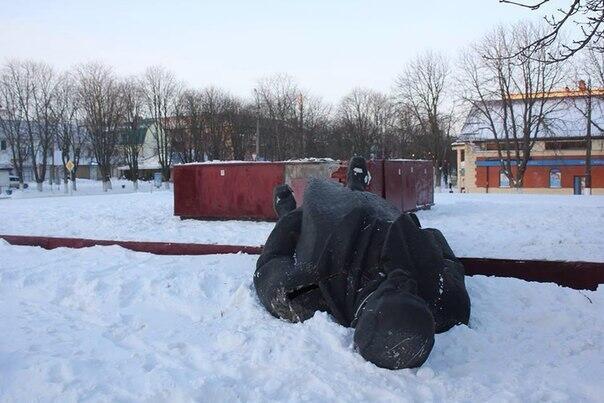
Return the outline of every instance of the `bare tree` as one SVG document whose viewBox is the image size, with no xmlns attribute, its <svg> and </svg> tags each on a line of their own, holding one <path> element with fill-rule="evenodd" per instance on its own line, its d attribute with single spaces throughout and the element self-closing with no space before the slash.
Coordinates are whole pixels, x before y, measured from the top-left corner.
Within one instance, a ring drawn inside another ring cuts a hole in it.
<svg viewBox="0 0 604 403">
<path fill-rule="evenodd" d="M 173 142 L 171 136 L 171 125 L 175 125 L 178 123 L 174 117 L 177 112 L 177 107 L 181 86 L 177 81 L 173 73 L 162 67 L 158 66 L 154 66 L 147 69 L 143 78 L 143 93 L 147 110 L 155 125 L 155 129 L 153 133 L 156 145 L 156 149 L 158 160 L 161 170 L 165 188 L 169 188 L 170 170 L 172 164 L 173 148 Z"/>
<path fill-rule="evenodd" d="M 463 98 L 471 107 L 469 118 L 476 132 L 485 133 L 493 138 L 502 170 L 508 177 L 512 186 L 518 188 L 522 188 L 524 175 L 535 141 L 555 128 L 556 124 L 554 115 L 560 106 L 560 99 L 550 98 L 550 93 L 559 85 L 564 77 L 561 64 L 550 64 L 539 58 L 533 59 L 526 53 L 517 53 L 541 35 L 542 30 L 530 24 L 523 23 L 508 27 L 499 27 L 468 49 L 462 56 L 461 62 Z M 544 55 L 545 49 L 539 50 Z"/>
<path fill-rule="evenodd" d="M 384 152 L 382 146 L 386 132 L 390 126 L 394 115 L 393 110 L 393 105 L 388 96 L 373 90 L 357 88 L 353 90 L 341 100 L 337 113 L 339 123 L 345 131 L 350 140 L 348 152 L 352 155 L 359 155 L 367 157 L 374 157 Z"/>
<path fill-rule="evenodd" d="M 222 116 L 223 120 L 222 129 L 225 148 L 224 152 L 226 157 L 239 160 L 245 160 L 246 152 L 250 150 L 253 137 L 255 134 L 254 125 L 255 119 L 250 106 L 246 106 L 242 100 L 229 94 L 227 94 L 222 103 Z"/>
<path fill-rule="evenodd" d="M 86 129 L 87 136 L 102 177 L 104 192 L 111 188 L 111 169 L 116 155 L 117 145 L 119 140 L 120 126 L 124 119 L 124 114 L 119 82 L 111 68 L 102 64 L 94 63 L 88 63 L 77 68 L 79 105 L 81 106 L 83 122 Z"/>
<path fill-rule="evenodd" d="M 568 0 L 569 5 L 565 8 L 558 8 L 550 15 L 544 17 L 549 26 L 549 31 L 542 34 L 523 46 L 514 56 L 528 53 L 530 57 L 551 62 L 557 62 L 566 60 L 584 48 L 590 45 L 601 53 L 604 52 L 604 2 L 600 0 Z M 542 9 L 553 4 L 553 0 L 536 0 L 531 2 L 518 0 L 499 0 L 500 2 L 524 7 L 534 11 Z M 569 31 L 572 26 L 579 33 L 568 43 L 559 43 L 559 39 L 564 30 Z"/>
<path fill-rule="evenodd" d="M 255 105 L 246 103 L 238 98 L 233 98 L 226 110 L 228 120 L 232 128 L 230 132 L 233 155 L 234 159 L 239 160 L 244 160 L 249 152 L 252 148 L 256 134 L 257 110 Z"/>
<path fill-rule="evenodd" d="M 227 139 L 225 135 L 225 112 L 230 99 L 229 95 L 224 91 L 215 87 L 209 87 L 202 90 L 201 95 L 202 114 L 204 118 L 207 146 L 207 150 L 208 158 L 218 160 L 228 158 L 228 151 L 225 143 Z"/>
<path fill-rule="evenodd" d="M 34 172 L 38 190 L 42 191 L 43 183 L 46 177 L 49 157 L 51 158 L 53 170 L 54 171 L 54 123 L 51 106 L 57 94 L 57 89 L 60 84 L 60 78 L 56 73 L 53 68 L 44 63 L 27 63 L 30 70 L 33 74 L 34 82 L 32 96 L 34 116 L 34 131 L 35 135 L 33 141 L 30 140 L 30 146 L 38 149 L 40 161 L 36 164 L 35 152 L 32 152 L 32 166 L 37 166 Z M 50 178 L 54 180 L 54 172 L 50 172 Z"/>
<path fill-rule="evenodd" d="M 393 104 L 393 109 L 392 128 L 386 132 L 384 140 L 382 157 L 386 159 L 391 158 L 411 158 L 423 156 L 418 144 L 421 137 L 421 133 L 415 119 L 415 115 L 411 108 L 407 105 L 401 102 Z"/>
<path fill-rule="evenodd" d="M 604 54 L 591 46 L 584 50 L 580 60 L 575 66 L 575 72 L 579 86 L 578 92 L 573 94 L 578 96 L 570 97 L 567 107 L 572 108 L 578 111 L 584 123 L 585 131 L 586 160 L 585 167 L 585 192 L 591 195 L 592 163 L 592 136 L 594 131 L 600 136 L 604 134 L 604 125 L 595 118 L 604 115 Z M 594 83 L 598 88 L 594 89 Z M 576 125 L 580 122 L 572 122 Z"/>
<path fill-rule="evenodd" d="M 178 156 L 180 161 L 186 163 L 204 161 L 206 153 L 205 148 L 205 133 L 203 111 L 203 96 L 201 92 L 197 90 L 186 89 L 180 94 L 176 109 L 176 122 L 173 126 L 171 135 L 175 152 Z"/>
<path fill-rule="evenodd" d="M 64 73 L 60 79 L 56 95 L 51 103 L 52 127 L 54 131 L 55 141 L 60 151 L 63 170 L 64 191 L 68 193 L 68 181 L 72 181 L 71 185 L 73 190 L 77 190 L 76 181 L 77 171 L 85 142 L 84 131 L 79 122 L 80 107 L 78 102 L 78 90 L 75 78 L 71 73 Z M 65 167 L 69 160 L 75 165 L 70 173 Z"/>
<path fill-rule="evenodd" d="M 120 84 L 120 94 L 122 102 L 124 122 L 121 132 L 120 145 L 122 156 L 129 169 L 129 178 L 133 183 L 134 190 L 138 190 L 139 170 L 139 159 L 145 140 L 145 133 L 140 130 L 142 126 L 144 101 L 142 85 L 140 81 L 133 77 L 131 77 L 123 80 Z"/>
<path fill-rule="evenodd" d="M 447 110 L 452 105 L 445 105 L 445 97 L 450 76 L 450 71 L 448 63 L 444 56 L 431 52 L 427 52 L 418 56 L 407 65 L 396 81 L 395 88 L 399 102 L 399 106 L 405 108 L 411 112 L 418 129 L 416 140 L 417 147 L 434 162 L 435 172 L 443 173 L 446 177 L 448 173 L 447 158 L 452 142 L 450 133 L 452 110 Z M 440 174 L 436 178 L 436 184 L 440 185 Z"/>
<path fill-rule="evenodd" d="M 287 159 L 298 155 L 299 148 L 296 143 L 294 132 L 299 124 L 296 115 L 296 111 L 301 92 L 293 78 L 285 74 L 275 74 L 275 75 L 261 79 L 254 90 L 256 100 L 263 123 L 262 126 L 261 153 L 263 157 L 274 160 Z"/>
<path fill-rule="evenodd" d="M 8 66 L 4 66 L 0 75 L 0 115 L 0 128 L 5 135 L 12 154 L 12 164 L 19 179 L 19 185 L 20 189 L 24 189 L 24 166 L 29 154 L 29 150 L 26 133 L 23 124 L 22 108 L 20 106 L 17 89 L 12 74 L 12 69 Z"/>
<path fill-rule="evenodd" d="M 260 152 L 264 158 L 273 159 L 283 159 L 313 156 L 318 152 L 325 152 L 325 147 L 328 140 L 325 135 L 331 112 L 330 106 L 323 103 L 321 99 L 300 88 L 291 76 L 284 74 L 276 74 L 259 80 L 254 92 L 254 99 L 259 119 L 261 137 Z"/>
<path fill-rule="evenodd" d="M 301 141 L 301 157 L 319 156 L 327 151 L 323 147 L 318 140 L 326 135 L 329 129 L 332 110 L 330 105 L 323 102 L 321 98 L 307 94 L 300 95 L 300 106 L 299 110 L 300 128 L 302 132 Z"/>
<path fill-rule="evenodd" d="M 22 127 L 25 133 L 32 168 L 38 191 L 42 191 L 45 177 L 48 159 L 53 142 L 53 134 L 50 107 L 52 100 L 56 93 L 56 88 L 58 84 L 57 76 L 52 68 L 46 64 L 29 61 L 12 61 L 5 64 L 3 80 L 10 89 L 16 105 L 18 109 Z"/>
<path fill-rule="evenodd" d="M 589 46 L 585 51 L 579 65 L 579 72 L 590 79 L 595 87 L 604 88 L 604 52 L 599 51 L 594 47 Z"/>
</svg>

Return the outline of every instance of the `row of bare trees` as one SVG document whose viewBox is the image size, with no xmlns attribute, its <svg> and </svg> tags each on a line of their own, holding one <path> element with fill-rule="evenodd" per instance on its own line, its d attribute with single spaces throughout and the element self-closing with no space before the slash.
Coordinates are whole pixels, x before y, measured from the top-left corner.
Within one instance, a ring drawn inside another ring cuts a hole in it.
<svg viewBox="0 0 604 403">
<path fill-rule="evenodd" d="M 208 160 L 258 158 L 276 160 L 316 156 L 342 158 L 358 155 L 384 157 L 424 156 L 441 155 L 446 152 L 421 142 L 422 132 L 424 107 L 409 103 L 413 98 L 397 97 L 368 89 L 355 88 L 334 108 L 298 86 L 291 77 L 281 74 L 259 80 L 251 100 L 240 99 L 216 87 L 209 87 L 202 90 L 187 88 L 169 71 L 160 67 L 152 67 L 139 77 L 120 78 L 109 66 L 95 63 L 81 65 L 66 73 L 59 73 L 44 63 L 25 61 L 10 61 L 2 67 L 0 84 L 2 113 L 0 123 L 10 145 L 16 172 L 22 183 L 24 166 L 31 166 L 40 190 L 46 176 L 46 167 L 55 149 L 59 150 L 63 164 L 71 160 L 76 166 L 69 177 L 65 170 L 64 181 L 75 180 L 78 164 L 83 157 L 92 158 L 97 165 L 105 189 L 110 188 L 110 178 L 116 163 L 128 165 L 130 178 L 137 183 L 143 140 L 137 133 L 145 125 L 153 121 L 154 153 L 165 181 L 168 181 L 173 160 L 184 163 Z M 427 63 L 444 63 L 443 59 L 429 56 Z"/>
<path fill-rule="evenodd" d="M 398 78 L 391 93 L 385 93 L 365 88 L 356 88 L 346 95 L 333 107 L 300 89 L 288 75 L 277 75 L 261 80 L 254 92 L 261 121 L 260 155 L 270 159 L 282 159 L 317 156 L 347 159 L 352 155 L 383 158 L 420 157 L 433 159 L 438 169 L 448 165 L 452 138 L 453 108 L 444 100 L 445 88 L 451 79 L 448 63 L 443 57 L 434 53 L 426 53 L 413 60 Z M 436 72 L 438 77 L 431 75 Z"/>
<path fill-rule="evenodd" d="M 3 65 L 0 71 L 0 128 L 7 141 L 12 157 L 12 163 L 22 188 L 26 166 L 31 168 L 38 190 L 42 190 L 50 160 L 54 163 L 55 149 L 60 153 L 63 167 L 69 161 L 73 161 L 74 169 L 70 172 L 74 188 L 78 165 L 84 156 L 94 160 L 100 173 L 105 190 L 111 186 L 110 177 L 116 163 L 125 163 L 129 166 L 135 185 L 138 178 L 138 162 L 143 145 L 140 136 L 135 136 L 145 117 L 157 123 L 154 133 L 155 150 L 164 178 L 168 179 L 172 155 L 172 143 L 170 137 L 163 135 L 166 123 L 177 111 L 176 104 L 179 94 L 179 84 L 171 73 L 159 67 L 148 68 L 143 77 L 119 78 L 110 67 L 97 63 L 84 64 L 68 72 L 60 73 L 45 63 L 29 61 L 9 61 Z M 66 192 L 69 175 L 68 170 L 63 170 Z"/>
<path fill-rule="evenodd" d="M 15 63 L 6 63 L 2 71 L 0 91 L 1 102 L 3 106 L 2 115 L 0 119 L 0 127 L 4 132 L 15 161 L 15 165 L 22 187 L 22 170 L 26 160 L 30 161 L 33 168 L 35 180 L 40 190 L 46 174 L 47 161 L 50 155 L 49 151 L 52 143 L 56 113 L 54 106 L 59 86 L 59 78 L 53 70 L 47 65 L 38 63 Z"/>
<path fill-rule="evenodd" d="M 62 74 L 42 62 L 14 61 L 5 63 L 0 72 L 0 127 L 8 140 L 16 172 L 22 183 L 25 164 L 32 166 L 40 190 L 46 174 L 46 168 L 55 148 L 59 148 L 64 163 L 71 159 L 76 166 L 71 179 L 75 179 L 78 162 L 85 156 L 92 157 L 98 166 L 105 188 L 109 188 L 111 173 L 117 163 L 128 165 L 130 180 L 138 181 L 141 155 L 145 143 L 139 132 L 151 126 L 153 153 L 167 185 L 172 163 L 255 158 L 278 160 L 309 157 L 328 157 L 346 159 L 353 155 L 383 158 L 427 158 L 433 161 L 436 169 L 446 177 L 454 163 L 451 146 L 466 114 L 481 124 L 477 131 L 489 131 L 495 140 L 502 168 L 515 186 L 520 186 L 536 138 L 554 128 L 557 105 L 548 100 L 547 94 L 582 77 L 601 83 L 604 69 L 601 52 L 595 47 L 585 53 L 580 72 L 575 73 L 567 63 L 547 61 L 544 48 L 541 56 L 527 46 L 544 35 L 543 26 L 520 23 L 513 26 L 499 27 L 461 52 L 458 63 L 452 62 L 439 53 L 426 52 L 415 57 L 402 70 L 389 93 L 356 87 L 333 107 L 302 88 L 288 75 L 278 74 L 259 80 L 250 99 L 242 99 L 218 88 L 192 89 L 180 82 L 173 73 L 161 67 L 151 67 L 137 77 L 119 77 L 110 66 L 94 63 L 81 65 Z"/>
</svg>

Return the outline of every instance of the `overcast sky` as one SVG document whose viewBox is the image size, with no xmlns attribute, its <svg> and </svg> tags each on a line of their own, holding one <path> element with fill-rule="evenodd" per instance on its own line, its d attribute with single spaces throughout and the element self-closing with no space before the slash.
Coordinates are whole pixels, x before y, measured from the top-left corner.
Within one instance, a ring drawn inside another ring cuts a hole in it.
<svg viewBox="0 0 604 403">
<path fill-rule="evenodd" d="M 180 79 L 195 87 L 214 85 L 222 87 L 238 95 L 249 95 L 257 79 L 272 73 L 285 72 L 294 77 L 301 86 L 331 102 L 336 101 L 353 87 L 362 86 L 387 91 L 404 64 L 417 53 L 427 49 L 446 52 L 453 57 L 459 48 L 476 39 L 498 23 L 514 22 L 523 19 L 537 19 L 539 15 L 522 8 L 501 4 L 496 0 L 463 0 L 377 1 L 334 0 L 158 1 L 115 1 L 111 0 L 95 1 L 32 1 L 0 0 L 0 61 L 12 58 L 26 58 L 46 61 L 57 67 L 66 68 L 78 63 L 95 60 L 111 64 L 119 74 L 135 74 L 154 64 L 161 64 L 173 70 Z"/>
</svg>

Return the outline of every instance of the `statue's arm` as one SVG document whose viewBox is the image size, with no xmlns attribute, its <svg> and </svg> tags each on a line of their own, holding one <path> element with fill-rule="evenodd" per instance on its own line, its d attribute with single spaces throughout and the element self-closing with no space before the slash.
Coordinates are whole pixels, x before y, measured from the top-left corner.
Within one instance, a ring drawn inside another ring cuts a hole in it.
<svg viewBox="0 0 604 403">
<path fill-rule="evenodd" d="M 297 209 L 282 217 L 277 223 L 269 237 L 257 262 L 257 267 L 254 276 L 254 283 L 260 301 L 273 316 L 293 321 L 303 320 L 299 315 L 301 310 L 290 297 L 292 293 L 316 284 L 316 276 L 312 268 L 299 267 L 295 261 L 296 246 L 300 233 L 302 218 L 302 209 Z"/>
<path fill-rule="evenodd" d="M 442 233 L 436 229 L 429 228 L 424 230 L 432 235 L 436 242 L 440 247 L 442 251 L 444 263 L 439 283 L 439 295 L 432 307 L 436 323 L 436 332 L 440 333 L 458 324 L 468 324 L 470 315 L 471 307 L 470 299 L 465 286 L 464 271 L 465 271 L 462 263 L 455 255 Z"/>
</svg>

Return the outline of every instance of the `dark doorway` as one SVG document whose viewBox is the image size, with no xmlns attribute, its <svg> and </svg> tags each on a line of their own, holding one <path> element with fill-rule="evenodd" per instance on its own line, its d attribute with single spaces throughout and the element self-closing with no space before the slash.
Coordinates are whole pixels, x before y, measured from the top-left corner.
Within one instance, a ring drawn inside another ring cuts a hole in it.
<svg viewBox="0 0 604 403">
<path fill-rule="evenodd" d="M 574 194 L 575 195 L 581 195 L 585 186 L 585 177 L 583 176 L 574 176 L 573 184 Z"/>
</svg>

